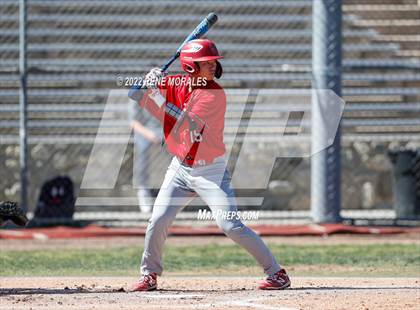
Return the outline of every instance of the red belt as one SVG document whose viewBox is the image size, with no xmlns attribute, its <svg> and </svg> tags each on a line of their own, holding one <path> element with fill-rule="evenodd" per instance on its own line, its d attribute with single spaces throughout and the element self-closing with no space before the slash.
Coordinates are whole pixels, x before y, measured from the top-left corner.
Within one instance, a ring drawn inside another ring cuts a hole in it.
<svg viewBox="0 0 420 310">
<path fill-rule="evenodd" d="M 187 158 L 182 159 L 178 157 L 177 157 L 180 162 L 183 166 L 192 168 L 206 166 L 214 163 L 215 159 L 221 156 L 216 157 L 211 160 L 197 159 L 199 160 L 192 160 L 192 158 L 188 158 L 189 156 L 185 157 Z M 190 162 L 193 161 L 193 163 Z"/>
<path fill-rule="evenodd" d="M 187 159 L 188 158 L 183 159 L 183 160 L 178 157 L 179 162 L 180 160 L 181 165 L 192 168 L 204 166 L 209 165 L 213 163 L 213 160 L 209 161 L 208 161 L 201 159 L 197 160 Z M 193 163 L 190 162 L 193 161 Z"/>
</svg>

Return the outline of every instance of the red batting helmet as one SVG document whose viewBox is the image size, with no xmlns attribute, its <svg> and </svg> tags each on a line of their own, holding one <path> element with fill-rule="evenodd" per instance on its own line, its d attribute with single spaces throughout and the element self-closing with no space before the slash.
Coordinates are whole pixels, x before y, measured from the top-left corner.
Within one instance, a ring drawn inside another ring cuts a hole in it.
<svg viewBox="0 0 420 310">
<path fill-rule="evenodd" d="M 181 50 L 180 57 L 181 66 L 184 71 L 190 74 L 199 72 L 199 67 L 196 62 L 205 61 L 216 60 L 217 66 L 215 76 L 216 78 L 220 78 L 222 74 L 222 67 L 217 60 L 223 58 L 219 53 L 213 41 L 206 39 L 195 39 L 197 40 L 192 40 L 185 44 Z"/>
</svg>

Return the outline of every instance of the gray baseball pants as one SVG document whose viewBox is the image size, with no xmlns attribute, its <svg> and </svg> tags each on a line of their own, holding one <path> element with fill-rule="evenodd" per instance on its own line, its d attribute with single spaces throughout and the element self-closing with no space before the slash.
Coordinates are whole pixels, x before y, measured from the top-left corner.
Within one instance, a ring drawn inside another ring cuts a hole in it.
<svg viewBox="0 0 420 310">
<path fill-rule="evenodd" d="M 174 157 L 167 171 L 162 185 L 154 205 L 153 212 L 148 225 L 145 238 L 145 247 L 141 263 L 141 274 L 146 275 L 152 273 L 162 274 L 162 249 L 170 227 L 177 213 L 190 203 L 193 198 L 199 195 L 215 215 L 217 210 L 228 211 L 237 211 L 235 195 L 230 185 L 231 178 L 226 168 L 226 163 L 223 157 L 217 158 L 212 164 L 193 168 L 182 165 L 178 159 Z M 217 215 L 216 222 L 226 235 L 250 253 L 262 267 L 267 275 L 271 275 L 281 269 L 271 252 L 259 236 L 235 217 L 231 219 Z"/>
</svg>

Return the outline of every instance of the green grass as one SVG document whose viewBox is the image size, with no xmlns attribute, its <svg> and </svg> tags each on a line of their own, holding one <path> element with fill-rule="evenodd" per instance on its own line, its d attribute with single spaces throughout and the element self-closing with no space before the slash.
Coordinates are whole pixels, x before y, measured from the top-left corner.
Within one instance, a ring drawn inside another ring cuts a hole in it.
<svg viewBox="0 0 420 310">
<path fill-rule="evenodd" d="M 332 245 L 324 246 L 316 245 L 310 246 L 285 245 L 271 244 L 270 248 L 283 265 L 294 275 L 367 276 L 420 276 L 420 247 L 416 245 L 399 244 L 363 245 Z M 130 247 L 113 247 L 106 249 L 80 249 L 70 250 L 66 249 L 34 251 L 1 251 L 0 256 L 0 276 L 134 276 L 138 275 L 139 266 L 142 249 Z M 165 274 L 239 275 L 258 275 L 262 272 L 252 257 L 238 246 L 209 244 L 211 245 L 175 246 L 166 247 L 164 255 L 164 262 Z"/>
</svg>

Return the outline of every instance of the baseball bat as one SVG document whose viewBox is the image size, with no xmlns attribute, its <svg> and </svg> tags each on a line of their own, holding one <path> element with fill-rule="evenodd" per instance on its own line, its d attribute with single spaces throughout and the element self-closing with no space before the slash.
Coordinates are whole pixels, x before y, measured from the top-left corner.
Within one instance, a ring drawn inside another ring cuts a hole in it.
<svg viewBox="0 0 420 310">
<path fill-rule="evenodd" d="M 208 14 L 206 18 L 201 21 L 199 25 L 190 33 L 178 48 L 175 54 L 161 67 L 162 71 L 166 71 L 168 68 L 180 55 L 182 47 L 188 42 L 192 40 L 200 38 L 217 22 L 218 18 L 216 14 L 212 12 Z M 145 88 L 144 83 L 140 83 L 142 84 L 132 86 L 129 92 L 129 97 L 134 100 L 137 100 L 136 96 L 136 92 L 138 89 Z"/>
<path fill-rule="evenodd" d="M 180 55 L 181 50 L 184 45 L 188 42 L 192 40 L 201 38 L 213 25 L 217 22 L 218 18 L 216 14 L 212 12 L 208 14 L 206 18 L 202 20 L 200 24 L 190 33 L 179 47 L 174 55 L 161 67 L 162 71 L 166 71 L 168 68 Z"/>
</svg>

